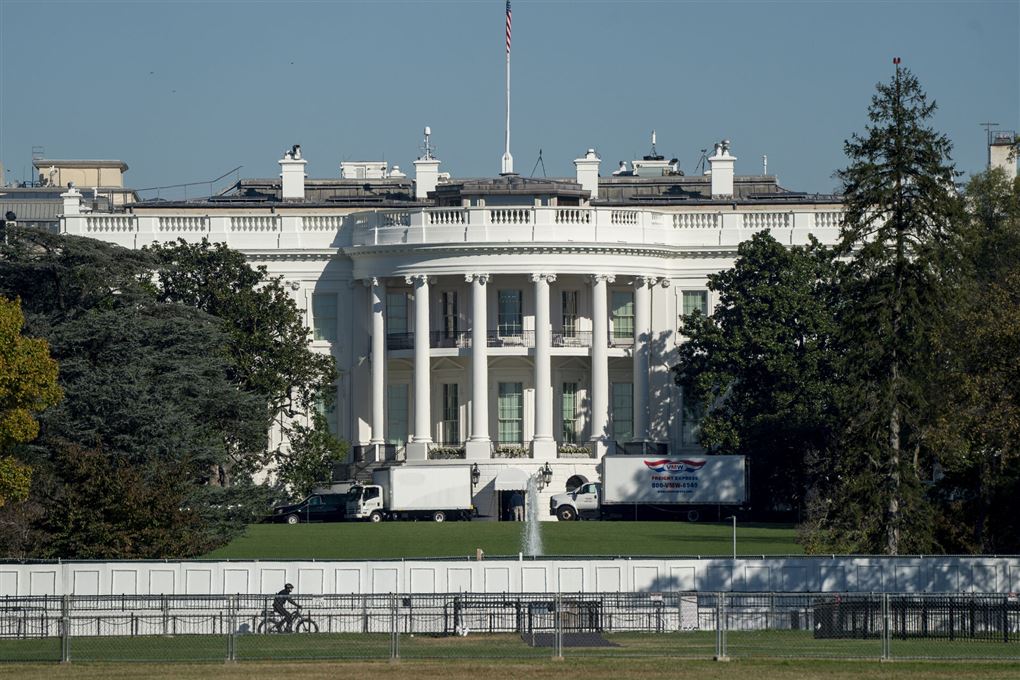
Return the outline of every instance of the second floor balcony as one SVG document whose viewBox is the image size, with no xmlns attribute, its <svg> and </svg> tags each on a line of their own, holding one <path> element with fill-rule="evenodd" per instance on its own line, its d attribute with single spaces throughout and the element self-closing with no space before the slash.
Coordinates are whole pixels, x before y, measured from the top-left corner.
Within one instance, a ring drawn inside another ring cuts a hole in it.
<svg viewBox="0 0 1020 680">
<path fill-rule="evenodd" d="M 486 343 L 488 347 L 523 348 L 535 348 L 535 332 L 531 330 L 492 329 L 486 332 Z M 466 349 L 472 347 L 472 331 L 430 331 L 429 336 L 429 347 L 434 349 L 439 348 L 461 348 Z M 592 346 L 592 332 L 560 329 L 551 331 L 551 346 L 555 348 L 588 348 Z M 414 332 L 398 332 L 386 334 L 386 346 L 389 351 L 404 350 L 412 350 L 414 346 Z M 633 344 L 633 338 L 618 339 L 610 336 L 609 346 L 629 346 Z"/>
</svg>

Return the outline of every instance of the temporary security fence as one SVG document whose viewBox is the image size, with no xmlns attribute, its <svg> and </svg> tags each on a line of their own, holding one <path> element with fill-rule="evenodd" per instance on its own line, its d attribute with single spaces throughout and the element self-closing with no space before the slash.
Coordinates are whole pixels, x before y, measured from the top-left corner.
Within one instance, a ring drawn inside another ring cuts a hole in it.
<svg viewBox="0 0 1020 680">
<path fill-rule="evenodd" d="M 217 661 L 307 659 L 638 657 L 732 658 L 751 657 L 890 659 L 1020 659 L 1020 603 L 1013 594 L 826 594 L 669 592 L 650 593 L 491 594 L 487 593 L 292 596 L 301 609 L 285 604 L 292 613 L 289 621 L 275 610 L 273 595 L 187 596 L 27 596 L 0 598 L 0 661 Z"/>
</svg>

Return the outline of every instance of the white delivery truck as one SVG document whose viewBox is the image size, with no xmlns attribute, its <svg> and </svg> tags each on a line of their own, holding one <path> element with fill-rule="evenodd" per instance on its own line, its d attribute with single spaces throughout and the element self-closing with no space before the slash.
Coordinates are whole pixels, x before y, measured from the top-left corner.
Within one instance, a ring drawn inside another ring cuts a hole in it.
<svg viewBox="0 0 1020 680">
<path fill-rule="evenodd" d="M 399 465 L 373 471 L 373 484 L 357 485 L 349 490 L 347 504 L 347 518 L 380 522 L 386 519 L 427 519 L 438 522 L 454 519 L 470 520 L 473 511 L 470 467 L 462 465 Z"/>
<path fill-rule="evenodd" d="M 605 517 L 609 516 L 636 517 L 640 510 L 649 508 L 688 509 L 688 519 L 697 519 L 699 507 L 738 506 L 746 503 L 747 489 L 745 457 L 732 455 L 655 457 L 632 455 L 605 455 L 601 464 L 602 481 L 583 484 L 572 492 L 553 495 L 550 500 L 550 513 L 565 521 L 586 517 Z"/>
</svg>

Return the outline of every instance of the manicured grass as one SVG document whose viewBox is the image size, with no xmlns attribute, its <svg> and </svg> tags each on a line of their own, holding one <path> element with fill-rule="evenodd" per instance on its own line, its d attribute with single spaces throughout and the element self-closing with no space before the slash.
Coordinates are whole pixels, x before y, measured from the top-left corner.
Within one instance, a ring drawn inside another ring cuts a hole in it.
<svg viewBox="0 0 1020 680">
<path fill-rule="evenodd" d="M 378 524 L 344 522 L 300 525 L 268 524 L 251 525 L 244 536 L 204 557 L 219 559 L 372 559 L 434 557 L 474 557 L 476 548 L 482 548 L 488 557 L 516 555 L 521 549 L 522 524 L 490 522 L 389 522 Z M 541 527 L 545 556 L 617 556 L 730 555 L 732 550 L 731 524 L 672 522 L 618 522 L 597 522 L 543 523 Z M 740 555 L 802 554 L 803 550 L 795 541 L 794 528 L 789 525 L 746 524 L 737 526 L 737 550 Z"/>
<path fill-rule="evenodd" d="M 422 680 L 427 677 L 448 680 L 477 680 L 481 678 L 498 678 L 502 680 L 561 680 L 567 675 L 581 674 L 585 680 L 732 680 L 736 678 L 757 678 L 773 680 L 952 680 L 962 679 L 1014 680 L 1017 676 L 1016 664 L 1007 663 L 891 663 L 840 661 L 799 661 L 735 660 L 730 663 L 696 660 L 677 662 L 652 658 L 568 660 L 564 661 L 542 660 L 491 660 L 367 662 L 246 662 L 235 664 L 172 664 L 74 663 L 63 666 L 52 664 L 16 664 L 0 666 L 0 674 L 20 680 L 51 680 L 55 677 L 77 680 L 123 680 L 173 677 L 177 680 L 250 680 L 257 678 L 273 678 L 279 680 L 333 680 L 337 678 L 371 678 L 375 680 Z"/>
</svg>

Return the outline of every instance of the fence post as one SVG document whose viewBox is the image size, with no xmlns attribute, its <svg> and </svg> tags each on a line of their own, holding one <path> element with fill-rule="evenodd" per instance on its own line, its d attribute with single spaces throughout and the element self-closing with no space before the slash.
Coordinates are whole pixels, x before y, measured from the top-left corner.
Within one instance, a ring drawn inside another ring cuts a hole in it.
<svg viewBox="0 0 1020 680">
<path fill-rule="evenodd" d="M 70 648 L 70 596 L 66 594 L 61 597 L 61 622 L 60 626 L 61 630 L 61 663 L 68 663 L 71 661 Z"/>
<path fill-rule="evenodd" d="M 391 592 L 390 599 L 390 616 L 391 638 L 391 651 L 390 658 L 391 662 L 399 660 L 399 638 L 398 623 L 397 596 Z"/>
<path fill-rule="evenodd" d="M 562 595 L 558 592 L 555 597 L 555 623 L 554 646 L 554 659 L 563 659 L 563 626 Z"/>
<path fill-rule="evenodd" d="M 726 629 L 727 623 L 725 619 L 726 608 L 724 599 L 727 594 L 720 592 L 716 592 L 716 652 L 714 658 L 717 661 L 729 661 L 726 643 Z"/>
<path fill-rule="evenodd" d="M 237 641 L 238 617 L 237 619 L 238 610 L 237 595 L 228 595 L 228 610 L 227 623 L 228 627 L 227 638 L 227 663 L 233 663 L 237 661 L 236 643 Z"/>
<path fill-rule="evenodd" d="M 891 647 L 890 642 L 890 606 L 889 593 L 883 593 L 882 598 L 882 621 L 883 619 L 882 632 L 881 660 L 886 661 L 890 660 Z"/>
</svg>

